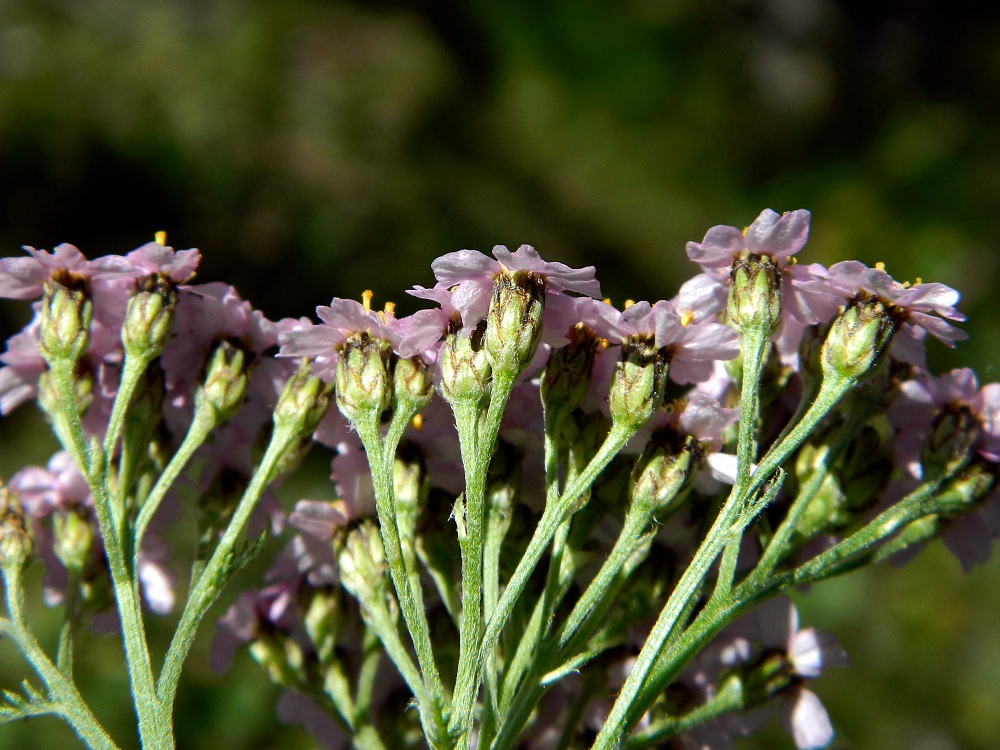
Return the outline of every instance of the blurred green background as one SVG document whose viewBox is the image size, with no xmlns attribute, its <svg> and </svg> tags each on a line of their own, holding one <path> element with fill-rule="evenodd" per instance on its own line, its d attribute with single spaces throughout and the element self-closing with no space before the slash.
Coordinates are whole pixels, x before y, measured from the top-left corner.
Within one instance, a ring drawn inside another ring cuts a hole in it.
<svg viewBox="0 0 1000 750">
<path fill-rule="evenodd" d="M 938 370 L 971 364 L 984 380 L 998 377 L 1000 248 L 1000 9 L 988 2 L 780 0 L 678 1 L 464 0 L 344 2 L 256 0 L 0 0 L 0 253 L 70 241 L 92 256 L 128 251 L 164 228 L 175 247 L 199 246 L 205 255 L 199 279 L 229 281 L 272 318 L 305 315 L 334 296 L 358 296 L 365 287 L 411 311 L 405 287 L 432 282 L 429 261 L 448 250 L 531 243 L 548 259 L 596 267 L 611 298 L 668 298 L 694 270 L 682 248 L 715 223 L 747 225 L 763 207 L 813 210 L 813 232 L 805 261 L 883 261 L 896 278 L 938 280 L 961 289 L 971 340 L 953 352 L 931 345 L 931 364 Z M 903 570 L 864 571 L 799 597 L 804 621 L 838 633 L 856 664 L 816 684 L 834 719 L 838 747 L 933 750 L 1000 748 L 1000 562 L 968 575 L 937 545 Z M 307 748 L 308 737 L 273 721 L 272 692 L 244 657 L 223 683 L 195 655 L 179 705 L 182 748 Z M 103 716 L 127 738 L 131 724 L 114 641 L 93 639 L 82 658 Z M 26 460 L 44 462 L 51 447 L 28 408 L 0 423 L 0 472 L 7 476 Z M 54 720 L 0 728 L 0 748 L 48 748 L 66 745 L 70 734 Z M 1 685 L 12 686 L 19 671 L 14 650 L 0 643 Z M 24 305 L 0 306 L 4 336 L 26 322 Z M 790 747 L 775 730 L 741 747 Z M 284 494 L 328 494 L 320 479 Z"/>
</svg>

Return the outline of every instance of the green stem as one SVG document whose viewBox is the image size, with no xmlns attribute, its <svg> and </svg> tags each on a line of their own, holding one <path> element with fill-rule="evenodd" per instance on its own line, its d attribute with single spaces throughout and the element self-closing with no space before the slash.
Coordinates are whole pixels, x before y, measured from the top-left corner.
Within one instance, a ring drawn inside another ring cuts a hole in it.
<svg viewBox="0 0 1000 750">
<path fill-rule="evenodd" d="M 429 743 L 435 748 L 443 739 L 447 698 L 434 657 L 426 613 L 411 588 L 411 580 L 407 571 L 396 519 L 394 489 L 393 465 L 379 431 L 379 413 L 367 413 L 353 422 L 366 451 L 372 475 L 380 533 L 391 578 L 407 629 L 413 642 L 424 685 L 423 693 L 432 703 L 419 705 Z"/>
<path fill-rule="evenodd" d="M 470 697 L 474 704 L 478 688 L 479 671 L 477 657 L 483 644 L 483 622 L 482 604 L 483 586 L 485 498 L 487 475 L 505 409 L 517 375 L 516 371 L 494 369 L 489 402 L 485 415 L 480 423 L 478 403 L 466 402 L 455 405 L 456 421 L 460 437 L 466 479 L 464 533 L 459 536 L 462 561 L 462 608 L 458 665 L 455 686 L 455 695 L 460 700 Z M 470 736 L 464 732 L 460 742 L 467 742 Z M 495 675 L 489 675 L 489 682 L 495 686 Z M 492 663 L 484 670 L 488 672 L 495 668 Z"/>
<path fill-rule="evenodd" d="M 127 566 L 118 524 L 113 516 L 114 508 L 107 485 L 104 461 L 91 453 L 76 409 L 73 382 L 73 363 L 62 359 L 53 359 L 48 362 L 51 374 L 55 381 L 63 414 L 73 439 L 73 450 L 90 488 L 107 558 L 121 623 L 127 665 L 143 748 L 147 750 L 172 750 L 174 742 L 170 716 L 158 700 L 142 617 L 137 581 L 132 570 Z"/>
<path fill-rule="evenodd" d="M 296 444 L 299 436 L 298 427 L 293 425 L 276 424 L 266 451 L 235 510 L 227 528 L 218 543 L 202 574 L 192 588 L 167 652 L 156 686 L 156 696 L 168 714 L 172 713 L 178 683 L 184 662 L 194 640 L 197 629 L 207 610 L 216 599 L 227 576 L 236 544 L 261 496 L 273 477 L 276 467 L 289 448 Z"/>
<path fill-rule="evenodd" d="M 217 424 L 215 409 L 200 397 L 196 397 L 194 414 L 192 422 L 184 439 L 159 478 L 140 509 L 134 525 L 133 566 L 137 566 L 143 538 L 154 515 L 160 506 L 167 493 L 172 487 L 191 458 L 197 450 L 205 441 Z"/>
<path fill-rule="evenodd" d="M 73 677 L 73 644 L 79 598 L 80 575 L 76 572 L 70 572 L 66 585 L 66 590 L 63 613 L 63 622 L 61 627 L 57 649 L 56 663 L 59 671 L 72 681 Z"/>
<path fill-rule="evenodd" d="M 743 368 L 741 386 L 741 408 L 738 428 L 737 451 L 737 480 L 733 491 L 738 495 L 744 495 L 744 489 L 750 482 L 757 451 L 755 432 L 759 409 L 760 379 L 770 342 L 768 332 L 762 328 L 747 328 L 742 331 L 740 337 L 743 356 Z M 742 537 L 742 533 L 732 535 L 725 548 L 713 597 L 725 596 L 731 589 L 735 574 Z"/>
<path fill-rule="evenodd" d="M 118 390 L 116 394 L 103 444 L 103 450 L 108 469 L 121 434 L 126 414 L 137 385 L 153 357 L 135 357 L 126 354 L 119 384 Z M 118 512 L 122 511 L 119 504 Z"/>
<path fill-rule="evenodd" d="M 555 504 L 547 505 L 536 529 L 490 620 L 487 624 L 477 661 L 475 673 L 480 675 L 482 666 L 492 655 L 498 639 L 527 583 L 560 525 L 577 509 L 577 501 L 635 433 L 634 427 L 613 425 L 603 444 L 584 470 L 567 488 Z M 463 692 L 456 691 L 449 731 L 454 735 L 465 735 L 470 729 L 476 689 Z M 473 687 L 478 680 L 473 679 Z"/>
<path fill-rule="evenodd" d="M 802 486 L 792 505 L 768 545 L 760 561 L 751 575 L 751 580 L 762 581 L 771 575 L 778 564 L 788 552 L 788 542 L 795 531 L 803 514 L 828 476 L 830 468 L 838 461 L 869 417 L 869 409 L 857 409 L 851 411 L 848 420 L 841 429 L 829 450 L 809 478 Z"/>
<path fill-rule="evenodd" d="M 59 715 L 68 723 L 84 743 L 93 750 L 119 750 L 117 746 L 92 713 L 72 681 L 50 661 L 35 638 L 25 619 L 22 582 L 20 565 L 9 565 L 2 568 L 9 620 L 0 620 L 0 631 L 12 639 L 45 686 L 51 699 L 57 706 Z"/>
<path fill-rule="evenodd" d="M 692 729 L 705 722 L 731 712 L 743 709 L 744 705 L 742 686 L 739 678 L 730 678 L 722 683 L 711 699 L 682 716 L 667 716 L 656 719 L 642 731 L 628 738 L 622 746 L 627 750 L 640 750 L 658 745 L 682 732 Z"/>
</svg>

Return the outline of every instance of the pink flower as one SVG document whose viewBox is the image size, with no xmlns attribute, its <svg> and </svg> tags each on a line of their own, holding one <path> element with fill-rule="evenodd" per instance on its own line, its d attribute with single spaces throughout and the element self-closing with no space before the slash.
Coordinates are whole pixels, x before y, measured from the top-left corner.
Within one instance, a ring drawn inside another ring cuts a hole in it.
<svg viewBox="0 0 1000 750">
<path fill-rule="evenodd" d="M 90 281 L 126 277 L 131 273 L 131 264 L 120 256 L 107 256 L 90 262 L 74 245 L 60 244 L 50 253 L 27 246 L 23 248 L 30 254 L 29 258 L 0 258 L 0 297 L 15 299 L 33 299 L 41 297 L 44 282 L 51 278 L 64 275 Z"/>
<path fill-rule="evenodd" d="M 724 289 L 729 285 L 729 272 L 735 260 L 745 253 L 772 258 L 782 274 L 782 318 L 786 314 L 811 325 L 829 320 L 843 302 L 844 294 L 839 288 L 828 283 L 826 270 L 821 264 L 795 265 L 792 257 L 805 245 L 809 231 L 810 212 L 802 209 L 780 215 L 766 208 L 743 233 L 735 227 L 719 225 L 710 229 L 701 243 L 687 242 L 688 257 L 700 265 L 707 276 Z M 687 293 L 696 292 L 702 296 L 706 312 L 721 310 L 725 304 L 725 292 L 696 277 L 698 286 Z M 680 310 L 691 310 L 697 320 L 703 319 L 702 306 L 682 304 Z"/>
<path fill-rule="evenodd" d="M 92 552 L 98 563 L 103 553 L 89 486 L 70 455 L 63 450 L 53 455 L 45 468 L 28 465 L 11 478 L 10 487 L 17 495 L 32 527 L 32 533 L 36 546 L 35 551 L 46 567 L 43 582 L 46 602 L 50 605 L 60 604 L 64 599 L 69 577 L 55 554 L 51 517 L 58 512 L 82 513 L 92 523 L 95 541 Z M 174 603 L 175 576 L 163 565 L 171 550 L 160 540 L 150 533 L 146 538 L 139 556 L 139 578 L 144 598 L 152 611 L 162 614 L 168 613 Z M 94 567 L 99 571 L 105 562 Z M 89 576 L 103 573 L 86 572 Z"/>
<path fill-rule="evenodd" d="M 32 321 L 22 331 L 8 339 L 6 350 L 0 359 L 4 366 L 0 370 L 0 415 L 8 414 L 21 404 L 37 396 L 38 379 L 47 367 L 39 349 L 39 334 L 40 320 L 37 309 L 40 303 L 36 303 L 36 314 Z"/>
<path fill-rule="evenodd" d="M 314 374 L 329 382 L 335 378 L 338 352 L 347 340 L 353 336 L 363 334 L 388 341 L 395 350 L 399 347 L 402 337 L 395 319 L 386 313 L 375 312 L 355 300 L 334 298 L 329 306 L 318 306 L 315 312 L 322 322 L 316 325 L 300 324 L 278 335 L 278 341 L 281 347 L 277 357 L 302 357 L 314 360 Z"/>
<path fill-rule="evenodd" d="M 652 306 L 647 302 L 637 302 L 623 312 L 618 324 L 625 337 L 638 336 L 653 336 L 657 349 L 668 349 L 670 353 L 670 365 L 669 372 L 671 379 L 680 384 L 693 383 L 708 379 L 711 375 L 715 361 L 732 359 L 740 353 L 738 335 L 729 326 L 709 322 L 685 326 L 671 302 L 661 301 Z"/>
<path fill-rule="evenodd" d="M 570 291 L 593 297 L 600 297 L 600 286 L 595 277 L 595 268 L 591 266 L 580 269 L 573 269 L 561 263 L 543 261 L 532 246 L 522 245 L 512 254 L 506 247 L 497 245 L 493 250 L 496 261 L 477 251 L 463 250 L 446 254 L 432 262 L 432 269 L 438 281 L 437 287 L 452 288 L 453 294 L 452 301 L 453 307 L 461 312 L 463 325 L 470 329 L 484 318 L 488 310 L 495 280 L 503 268 L 512 273 L 521 272 L 534 274 L 544 279 L 546 291 L 546 304 L 556 295 Z"/>
<path fill-rule="evenodd" d="M 909 286 L 896 281 L 880 268 L 870 268 L 858 261 L 842 261 L 829 268 L 828 282 L 841 290 L 849 297 L 854 297 L 863 292 L 878 298 L 885 304 L 898 311 L 903 320 L 898 335 L 894 336 L 889 352 L 896 358 L 922 367 L 925 359 L 923 340 L 928 332 L 949 347 L 954 347 L 955 342 L 966 339 L 969 335 L 944 320 L 960 322 L 966 318 L 954 308 L 960 296 L 956 290 L 941 283 L 919 283 Z"/>
<path fill-rule="evenodd" d="M 181 287 L 175 315 L 174 335 L 164 348 L 161 361 L 173 407 L 182 407 L 188 404 L 197 378 L 207 357 L 220 341 L 237 342 L 249 355 L 259 355 L 276 343 L 277 333 L 275 325 L 241 298 L 233 287 L 218 282 Z"/>
<path fill-rule="evenodd" d="M 979 388 L 975 373 L 969 368 L 954 369 L 938 378 L 925 373 L 901 384 L 899 394 L 887 411 L 891 422 L 898 430 L 900 439 L 916 444 L 919 450 L 935 417 L 944 411 L 965 410 L 975 417 L 981 431 L 975 447 L 978 454 L 987 460 L 996 463 L 1000 462 L 1000 384 L 992 383 Z M 918 479 L 922 476 L 918 464 L 915 468 L 911 462 L 914 457 L 919 465 L 919 453 L 905 463 L 911 475 Z"/>
<path fill-rule="evenodd" d="M 810 213 L 802 209 L 780 215 L 770 209 L 765 209 L 743 233 L 735 227 L 720 225 L 710 228 L 701 243 L 689 242 L 687 246 L 688 257 L 706 269 L 730 268 L 734 260 L 746 251 L 758 256 L 769 255 L 782 267 L 788 264 L 790 257 L 799 251 L 806 243 L 809 231 Z"/>
</svg>

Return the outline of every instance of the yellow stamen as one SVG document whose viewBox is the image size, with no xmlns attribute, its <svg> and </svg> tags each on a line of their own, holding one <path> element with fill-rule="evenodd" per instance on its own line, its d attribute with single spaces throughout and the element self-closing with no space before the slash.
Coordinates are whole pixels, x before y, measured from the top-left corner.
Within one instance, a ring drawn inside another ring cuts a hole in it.
<svg viewBox="0 0 1000 750">
<path fill-rule="evenodd" d="M 165 231 L 157 231 L 154 235 L 154 239 L 156 243 L 162 246 L 166 246 L 167 235 Z"/>
<path fill-rule="evenodd" d="M 922 278 L 920 277 L 916 277 L 914 283 L 913 281 L 914 286 L 922 284 Z"/>
<path fill-rule="evenodd" d="M 695 312 L 689 309 L 683 311 L 681 315 L 681 326 L 687 327 L 695 318 Z"/>
<path fill-rule="evenodd" d="M 371 312 L 371 301 L 373 297 L 373 292 L 370 290 L 365 290 L 362 294 L 362 302 L 365 312 Z"/>
<path fill-rule="evenodd" d="M 395 311 L 396 307 L 395 303 L 386 301 L 384 308 L 384 311 L 387 316 L 395 317 Z"/>
<path fill-rule="evenodd" d="M 878 270 L 883 271 L 885 271 L 885 263 L 881 261 L 877 262 L 876 262 L 874 267 Z"/>
<path fill-rule="evenodd" d="M 635 301 L 630 299 L 626 299 L 623 304 L 623 309 L 627 309 L 636 303 L 635 302 Z"/>
<path fill-rule="evenodd" d="M 612 304 L 611 302 L 611 298 L 609 297 L 605 297 L 602 301 L 606 304 Z"/>
<path fill-rule="evenodd" d="M 749 227 L 747 226 L 742 229 L 742 235 L 745 237 L 747 234 Z"/>
<path fill-rule="evenodd" d="M 417 430 L 421 430 L 424 422 L 422 414 L 417 413 L 412 419 L 411 423 L 413 427 Z"/>
</svg>

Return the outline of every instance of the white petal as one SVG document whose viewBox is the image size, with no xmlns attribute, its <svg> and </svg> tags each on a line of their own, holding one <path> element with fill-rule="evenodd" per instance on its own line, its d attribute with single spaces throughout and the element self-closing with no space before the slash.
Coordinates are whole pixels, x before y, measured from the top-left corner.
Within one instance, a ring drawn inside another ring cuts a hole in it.
<svg viewBox="0 0 1000 750">
<path fill-rule="evenodd" d="M 833 730 L 828 713 L 817 696 L 809 690 L 801 689 L 794 696 L 790 696 L 783 703 L 781 714 L 782 724 L 791 735 L 798 750 L 812 750 L 828 746 L 833 737 Z"/>
</svg>

